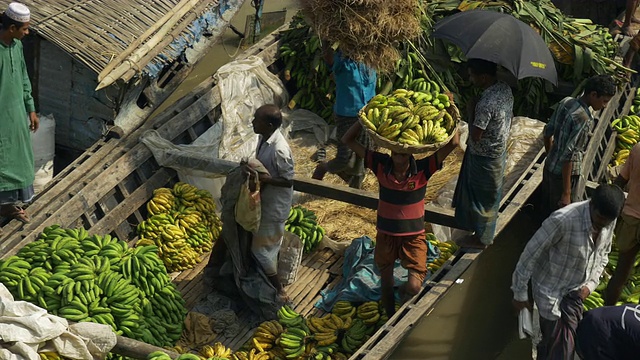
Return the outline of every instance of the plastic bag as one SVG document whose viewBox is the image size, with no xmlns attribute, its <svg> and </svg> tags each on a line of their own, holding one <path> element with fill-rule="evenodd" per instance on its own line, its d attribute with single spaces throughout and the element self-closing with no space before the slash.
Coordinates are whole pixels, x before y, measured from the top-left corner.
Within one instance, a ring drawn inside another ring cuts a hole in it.
<svg viewBox="0 0 640 360">
<path fill-rule="evenodd" d="M 300 238 L 291 232 L 285 231 L 282 244 L 279 252 L 278 261 L 278 277 L 283 286 L 291 284 L 296 280 L 302 259 L 303 251 L 304 246 Z"/>
<path fill-rule="evenodd" d="M 39 116 L 40 123 L 38 131 L 31 133 L 32 146 L 34 155 L 35 177 L 33 185 L 35 193 L 40 193 L 53 178 L 54 174 L 55 140 L 55 120 L 52 114 L 43 116 Z"/>
<path fill-rule="evenodd" d="M 253 233 L 257 232 L 260 226 L 261 212 L 259 181 L 257 181 L 258 174 L 255 170 L 252 175 L 248 176 L 240 190 L 235 208 L 235 221 L 239 224 L 247 231 Z M 256 190 L 252 192 L 249 185 L 252 177 L 256 180 Z"/>
<path fill-rule="evenodd" d="M 332 239 L 325 235 L 321 241 L 320 242 L 318 248 L 320 249 L 329 248 L 335 253 L 342 256 L 344 253 L 347 247 L 350 246 L 351 242 L 344 242 L 336 241 Z"/>
</svg>

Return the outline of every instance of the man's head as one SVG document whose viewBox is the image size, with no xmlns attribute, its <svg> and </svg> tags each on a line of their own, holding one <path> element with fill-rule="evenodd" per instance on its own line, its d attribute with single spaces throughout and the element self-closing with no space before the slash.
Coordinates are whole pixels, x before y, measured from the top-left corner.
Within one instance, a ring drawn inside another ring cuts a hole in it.
<svg viewBox="0 0 640 360">
<path fill-rule="evenodd" d="M 282 115 L 280 110 L 277 106 L 272 104 L 267 104 L 269 105 L 264 105 L 257 109 L 254 115 L 254 118 L 252 122 L 254 133 L 262 135 L 270 135 L 277 129 L 281 126 L 282 122 Z"/>
<path fill-rule="evenodd" d="M 597 111 L 602 110 L 608 103 L 615 94 L 617 90 L 615 81 L 610 75 L 597 75 L 588 79 L 585 85 L 584 94 L 584 98 L 587 104 Z"/>
<path fill-rule="evenodd" d="M 2 31 L 8 34 L 13 39 L 17 39 L 21 40 L 25 36 L 29 34 L 30 16 L 30 10 L 23 4 L 15 2 L 12 2 L 0 18 L 2 22 L 1 27 Z"/>
<path fill-rule="evenodd" d="M 401 153 L 393 151 L 391 153 L 391 158 L 395 167 L 402 168 L 406 167 L 409 163 L 411 155 L 407 153 Z"/>
<path fill-rule="evenodd" d="M 469 78 L 473 85 L 483 89 L 486 88 L 495 82 L 497 74 L 497 64 L 486 60 L 478 59 L 469 59 L 467 63 L 468 69 Z"/>
<path fill-rule="evenodd" d="M 590 211 L 593 228 L 598 231 L 612 222 L 620 215 L 625 201 L 625 197 L 623 191 L 618 186 L 606 184 L 602 184 L 596 188 L 591 198 L 590 205 Z"/>
</svg>

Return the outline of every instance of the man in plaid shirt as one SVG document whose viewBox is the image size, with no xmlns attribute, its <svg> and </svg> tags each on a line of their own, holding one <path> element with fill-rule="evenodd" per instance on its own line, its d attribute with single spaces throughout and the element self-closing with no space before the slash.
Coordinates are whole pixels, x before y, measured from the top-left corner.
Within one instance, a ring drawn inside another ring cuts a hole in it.
<svg viewBox="0 0 640 360">
<path fill-rule="evenodd" d="M 612 77 L 607 75 L 599 75 L 588 79 L 582 96 L 578 98 L 567 97 L 561 101 L 544 129 L 544 143 L 547 154 L 543 176 L 542 187 L 547 195 L 544 213 L 545 218 L 557 209 L 576 201 L 580 201 L 580 195 L 575 189 L 581 174 L 581 166 L 591 130 L 594 123 L 594 118 L 589 108 L 598 111 L 605 107 L 616 92 L 616 86 Z"/>
<path fill-rule="evenodd" d="M 601 185 L 595 190 L 591 200 L 574 203 L 556 211 L 545 221 L 526 246 L 520 258 L 512 277 L 513 301 L 515 308 L 519 311 L 526 307 L 531 308 L 528 292 L 528 283 L 531 279 L 533 299 L 539 309 L 542 340 L 538 346 L 538 359 L 565 360 L 574 358 L 574 337 L 577 326 L 582 317 L 583 307 L 582 303 L 597 286 L 602 272 L 608 261 L 616 219 L 620 215 L 625 199 L 624 194 L 620 188 L 614 185 Z"/>
</svg>

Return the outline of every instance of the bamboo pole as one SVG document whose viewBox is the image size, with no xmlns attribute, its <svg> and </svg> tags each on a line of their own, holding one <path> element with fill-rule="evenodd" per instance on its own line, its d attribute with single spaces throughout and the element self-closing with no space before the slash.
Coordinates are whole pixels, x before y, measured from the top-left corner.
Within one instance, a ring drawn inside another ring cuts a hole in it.
<svg viewBox="0 0 640 360">
<path fill-rule="evenodd" d="M 160 53 L 190 24 L 200 15 L 197 15 L 209 5 L 205 2 L 202 2 L 195 10 L 192 14 L 191 14 L 182 22 L 182 26 L 176 28 L 157 45 L 153 51 L 149 52 L 141 59 L 140 58 L 140 63 L 146 64 L 150 61 Z M 134 68 L 129 68 L 120 78 L 125 81 L 129 81 L 138 71 Z"/>
<path fill-rule="evenodd" d="M 154 24 L 150 27 L 113 60 L 108 63 L 106 67 L 102 70 L 98 76 L 98 80 L 102 81 L 106 75 L 108 75 L 116 66 L 121 64 L 124 59 L 142 44 L 142 42 L 151 36 L 157 29 L 168 21 L 175 13 L 177 11 L 183 8 L 191 0 L 181 0 L 172 10 L 168 12 Z"/>
<path fill-rule="evenodd" d="M 133 53 L 115 68 L 112 70 L 101 80 L 96 89 L 97 91 L 112 84 L 128 71 L 133 68 L 140 68 L 140 59 L 153 50 L 182 18 L 197 5 L 200 0 L 187 0 L 189 3 L 176 11 L 176 7 L 167 14 L 171 13 L 171 19 L 165 22 L 155 34 L 143 45 L 135 50 Z"/>
</svg>

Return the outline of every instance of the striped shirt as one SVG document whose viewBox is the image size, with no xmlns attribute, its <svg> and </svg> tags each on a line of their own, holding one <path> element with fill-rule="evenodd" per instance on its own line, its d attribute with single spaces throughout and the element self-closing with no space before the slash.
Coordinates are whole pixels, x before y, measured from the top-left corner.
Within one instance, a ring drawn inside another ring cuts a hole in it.
<svg viewBox="0 0 640 360">
<path fill-rule="evenodd" d="M 544 129 L 544 135 L 546 138 L 553 136 L 553 143 L 545 162 L 545 166 L 553 175 L 561 175 L 563 163 L 570 160 L 573 164 L 572 171 L 572 175 L 580 175 L 583 158 L 588 142 L 588 136 L 594 124 L 594 119 L 592 114 L 587 105 L 578 99 L 567 97 L 561 101 Z"/>
<path fill-rule="evenodd" d="M 429 178 L 442 166 L 437 163 L 436 155 L 417 160 L 411 155 L 407 178 L 403 181 L 398 181 L 392 173 L 393 163 L 390 155 L 368 150 L 365 159 L 365 166 L 373 171 L 379 182 L 379 199 L 377 213 L 377 230 L 382 233 L 395 236 L 404 236 L 417 235 L 424 232 L 424 199 Z"/>
<path fill-rule="evenodd" d="M 560 300 L 570 292 L 586 286 L 593 292 L 606 265 L 611 247 L 615 221 L 601 229 L 598 238 L 593 241 L 591 216 L 590 211 L 590 201 L 583 201 L 568 205 L 554 212 L 542 225 L 527 244 L 519 260 L 512 277 L 512 287 L 515 301 L 526 301 L 528 297 L 528 282 L 531 278 L 533 298 L 539 309 L 540 316 L 548 320 L 557 320 L 560 316 Z"/>
</svg>

